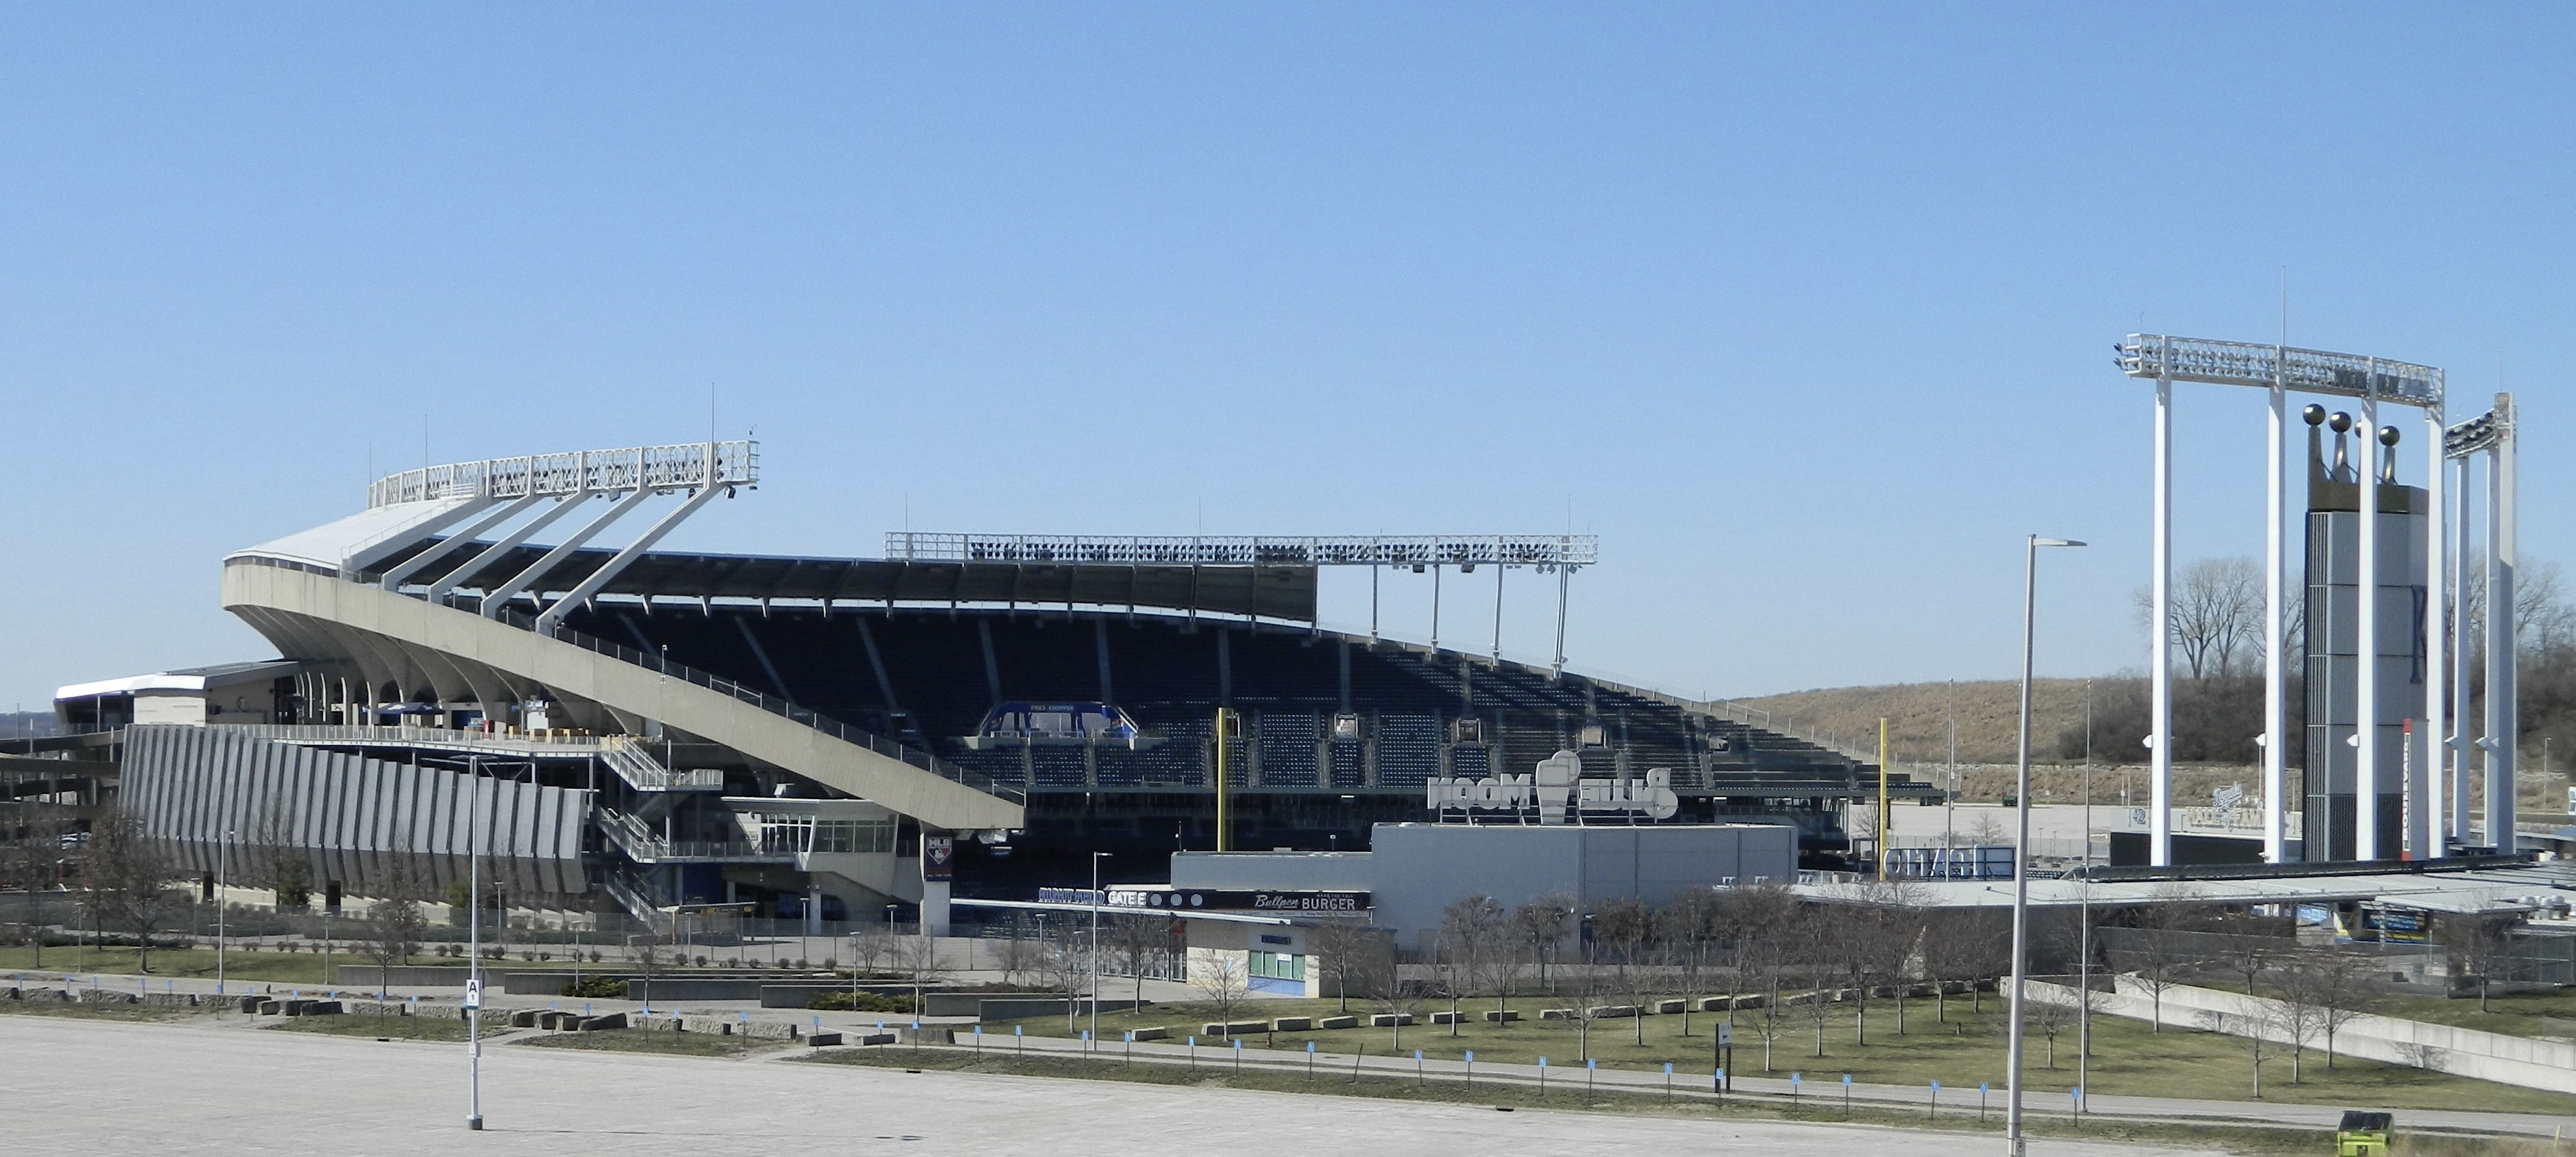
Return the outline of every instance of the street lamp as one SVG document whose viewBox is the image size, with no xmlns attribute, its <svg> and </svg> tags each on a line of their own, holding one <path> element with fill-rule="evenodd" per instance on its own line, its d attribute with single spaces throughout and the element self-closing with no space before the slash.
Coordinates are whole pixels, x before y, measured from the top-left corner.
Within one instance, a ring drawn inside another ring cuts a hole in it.
<svg viewBox="0 0 2576 1157">
<path fill-rule="evenodd" d="M 1100 861 L 1111 857 L 1112 853 L 1095 851 L 1090 853 L 1092 886 L 1089 898 L 1091 909 L 1091 955 L 1090 1012 L 1090 1046 L 1096 1050 L 1098 1043 L 1098 1009 L 1100 985 L 1099 921 L 1102 896 L 1100 892 Z"/>
<path fill-rule="evenodd" d="M 485 1127 L 479 1104 L 479 1072 L 480 1050 L 479 1014 L 481 1002 L 479 917 L 480 907 L 479 864 L 482 820 L 479 757 L 469 755 L 469 980 L 466 997 L 466 1007 L 469 1065 L 469 1130 L 480 1131 Z"/>
<path fill-rule="evenodd" d="M 230 841 L 237 833 L 227 828 L 219 845 L 219 859 L 216 885 L 218 969 L 218 996 L 226 994 L 226 951 L 225 896 L 229 846 Z"/>
<path fill-rule="evenodd" d="M 2026 540 L 2025 593 L 2022 668 L 2019 702 L 2019 735 L 2015 802 L 2018 826 L 2015 848 L 2014 899 L 2012 929 L 2012 990 L 2010 996 L 2008 1042 L 2008 1151 L 2011 1157 L 2023 1157 L 2027 1146 L 2022 1132 L 2024 980 L 2027 969 L 2028 877 L 2030 830 L 2030 769 L 2031 695 L 2037 549 L 2044 547 L 2084 547 L 2084 542 L 2029 535 Z"/>
</svg>

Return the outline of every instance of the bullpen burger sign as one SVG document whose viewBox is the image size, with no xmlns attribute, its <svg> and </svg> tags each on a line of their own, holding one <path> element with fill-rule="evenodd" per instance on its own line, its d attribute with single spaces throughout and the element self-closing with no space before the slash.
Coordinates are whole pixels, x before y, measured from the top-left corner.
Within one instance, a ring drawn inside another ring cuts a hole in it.
<svg viewBox="0 0 2576 1157">
<path fill-rule="evenodd" d="M 1678 797 L 1672 789 L 1670 768 L 1647 769 L 1642 780 L 1582 779 L 1580 756 L 1563 749 L 1536 765 L 1531 775 L 1500 775 L 1482 779 L 1461 777 L 1435 778 L 1426 781 L 1426 806 L 1438 813 L 1453 811 L 1485 811 L 1523 814 L 1535 809 L 1541 824 L 1564 824 L 1580 813 L 1640 814 L 1655 820 L 1669 819 L 1678 812 Z"/>
</svg>

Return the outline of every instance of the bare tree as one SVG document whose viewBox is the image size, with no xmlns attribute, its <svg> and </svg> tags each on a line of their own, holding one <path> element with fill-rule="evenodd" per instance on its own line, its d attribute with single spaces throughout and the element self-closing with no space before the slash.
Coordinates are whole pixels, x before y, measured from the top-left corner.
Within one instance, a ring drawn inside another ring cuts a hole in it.
<svg viewBox="0 0 2576 1157">
<path fill-rule="evenodd" d="M 1361 970 L 1378 934 L 1364 924 L 1353 920 L 1333 919 L 1319 924 L 1308 937 L 1308 948 L 1319 977 L 1338 1000 L 1338 1011 L 1347 1012 L 1350 991 L 1362 982 Z"/>
<path fill-rule="evenodd" d="M 1567 923 L 1576 911 L 1573 897 L 1562 893 L 1555 893 L 1534 899 L 1512 910 L 1510 921 L 1511 934 L 1537 965 L 1542 986 L 1553 992 L 1554 984 L 1550 968 L 1553 956 L 1565 937 Z"/>
<path fill-rule="evenodd" d="M 138 970 L 149 973 L 150 935 L 154 925 L 185 900 L 185 894 L 168 886 L 180 874 L 161 843 L 151 837 L 131 814 L 111 811 L 94 821 L 83 864 L 84 904 L 100 924 L 133 927 L 138 944 Z"/>
<path fill-rule="evenodd" d="M 55 886 L 59 864 L 63 857 L 62 840 L 67 828 L 54 804 L 19 804 L 15 810 L 15 823 L 10 839 L 0 847 L 0 876 L 24 890 L 25 904 L 24 928 L 33 954 L 32 967 L 42 969 L 44 941 L 41 898 Z"/>
<path fill-rule="evenodd" d="M 1691 1011 L 1704 992 L 1706 971 L 1721 946 L 1724 928 L 1723 907 L 1716 892 L 1706 888 L 1691 888 L 1680 893 L 1656 915 L 1658 936 L 1677 970 L 1684 1006 L 1680 1036 L 1691 1036 Z"/>
<path fill-rule="evenodd" d="M 1799 1011 L 1813 1030 L 1816 1058 L 1826 1056 L 1826 1029 L 1831 1020 L 1836 993 L 1835 983 L 1842 975 L 1843 964 L 1840 955 L 1845 943 L 1840 906 L 1819 904 L 1803 907 L 1787 931 L 1787 963 L 1796 970 L 1811 990 Z"/>
<path fill-rule="evenodd" d="M 1248 997 L 1249 983 L 1247 962 L 1235 954 L 1215 949 L 1202 948 L 1190 950 L 1189 974 L 1194 988 L 1215 1008 L 1219 1022 L 1231 1022 L 1234 1008 Z"/>
<path fill-rule="evenodd" d="M 897 938 L 892 951 L 895 966 L 906 975 L 913 991 L 913 1015 L 917 1018 L 923 1014 L 922 1002 L 925 988 L 937 980 L 944 970 L 938 957 L 936 938 L 925 933 Z"/>
<path fill-rule="evenodd" d="M 2146 904 L 2136 910 L 2136 932 L 2128 937 L 2136 963 L 2135 978 L 2150 991 L 2153 1016 L 2151 1031 L 2160 1033 L 2162 1025 L 2161 1000 L 2165 993 L 2204 963 L 2188 935 L 2201 920 L 2201 906 L 2196 893 L 2187 884 L 2173 883 L 2160 886 Z"/>
<path fill-rule="evenodd" d="M 1067 1032 L 1073 1031 L 1077 1003 L 1091 974 L 1088 947 L 1073 928 L 1057 928 L 1049 937 L 1039 963 L 1039 968 L 1050 990 L 1064 995 Z"/>
<path fill-rule="evenodd" d="M 1030 937 L 1024 923 L 1015 917 L 1010 929 L 1010 935 L 1000 940 L 996 948 L 997 963 L 1006 984 L 1022 984 L 1037 970 L 1043 950 L 1043 943 Z M 854 966 L 863 935 L 853 933 Z"/>
<path fill-rule="evenodd" d="M 2436 937 L 2443 948 L 2457 989 L 2460 977 L 2474 978 L 2481 1014 L 2490 1011 L 2489 998 L 2494 981 L 2510 960 L 2508 949 L 2512 933 L 2524 916 L 2519 912 L 2446 915 L 2438 920 Z"/>
<path fill-rule="evenodd" d="M 1359 971 L 1370 997 L 1388 1019 L 1391 1032 L 1391 1050 L 1400 1047 L 1401 1030 L 1405 1023 L 1417 1014 L 1424 995 L 1423 984 L 1406 973 L 1392 936 L 1380 934 L 1361 957 Z"/>
<path fill-rule="evenodd" d="M 2025 1029 L 2045 1038 L 2044 1068 L 2055 1069 L 2054 1046 L 2057 1038 L 2077 1023 L 2082 1011 L 2080 993 L 2071 993 L 2063 998 L 2043 988 L 2035 986 L 2026 992 L 2024 1006 Z"/>
<path fill-rule="evenodd" d="M 2009 913 L 1981 908 L 1944 910 L 1926 920 L 1923 953 L 1925 969 L 1936 986 L 1936 1019 L 1946 1024 L 1946 992 L 1949 982 L 1965 982 L 1971 994 L 1972 1013 L 1981 1010 L 1982 983 L 1998 977 L 2010 968 Z"/>
<path fill-rule="evenodd" d="M 1633 1019 L 1636 1045 L 1642 1046 L 1643 1008 L 1652 957 L 1657 944 L 1654 914 L 1642 900 L 1631 897 L 1608 901 L 1597 908 L 1593 917 L 1595 950 L 1608 957 L 1613 967 L 1613 989 L 1622 1001 L 1640 1012 Z"/>
<path fill-rule="evenodd" d="M 2172 591 L 2171 636 L 2194 680 L 2209 676 L 2234 676 L 2241 660 L 2250 662 L 2263 645 L 2261 568 L 2249 557 L 2226 557 L 2198 559 L 2187 567 Z M 2142 588 L 2135 595 L 2140 623 L 2151 628 L 2149 592 Z"/>
<path fill-rule="evenodd" d="M 2328 972 L 2342 965 L 2342 955 L 2330 952 L 2300 953 L 2280 963 L 2272 971 L 2272 994 L 2278 1010 L 2274 1020 L 2286 1043 L 2293 1066 L 2291 1081 L 2295 1086 L 2303 1081 L 2303 1057 L 2307 1044 L 2326 1035 L 2327 1007 L 2333 1000 L 2330 991 L 2338 982 Z"/>
<path fill-rule="evenodd" d="M 853 967 L 862 972 L 876 972 L 881 964 L 894 954 L 898 938 L 888 924 L 869 924 L 851 933 Z"/>
<path fill-rule="evenodd" d="M 418 903 L 407 896 L 393 896 L 376 901 L 367 909 L 360 922 L 359 934 L 355 939 L 360 951 L 378 964 L 379 1000 L 386 1000 L 391 968 L 408 963 L 410 955 L 417 952 L 428 928 L 428 922 Z"/>
<path fill-rule="evenodd" d="M 1718 900 L 1724 933 L 1722 948 L 1728 972 L 1729 1024 L 1736 1023 L 1731 1012 L 1750 984 L 1758 982 L 1772 987 L 1775 1004 L 1778 972 L 1785 944 L 1784 937 L 1799 909 L 1799 901 L 1785 886 L 1774 883 L 1730 886 Z"/>
<path fill-rule="evenodd" d="M 1505 909 L 1490 897 L 1479 894 L 1462 899 L 1444 908 L 1437 971 L 1441 987 L 1450 1003 L 1452 1037 L 1460 1035 L 1461 1001 L 1489 972 L 1488 958 L 1497 950 L 1501 931 L 1508 917 Z"/>
<path fill-rule="evenodd" d="M 1172 919 L 1167 916 L 1141 912 L 1121 912 L 1111 918 L 1112 946 L 1125 970 L 1134 980 L 1134 1008 L 1143 1008 L 1142 983 L 1158 952 L 1168 947 L 1172 936 Z"/>
<path fill-rule="evenodd" d="M 250 854 L 253 868 L 271 884 L 275 905 L 281 910 L 300 910 L 308 907 L 311 899 L 312 867 L 310 852 L 298 846 L 291 801 L 284 793 L 271 793 L 252 824 Z"/>
</svg>

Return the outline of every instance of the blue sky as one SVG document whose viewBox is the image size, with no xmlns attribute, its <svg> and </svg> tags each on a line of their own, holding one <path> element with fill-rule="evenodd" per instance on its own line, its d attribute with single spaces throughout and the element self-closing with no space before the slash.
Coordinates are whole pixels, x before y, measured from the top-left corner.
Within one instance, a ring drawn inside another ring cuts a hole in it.
<svg viewBox="0 0 2576 1157">
<path fill-rule="evenodd" d="M 55 6 L 0 9 L 0 465 L 13 527 L 0 561 L 0 708 L 71 681 L 271 653 L 215 604 L 221 554 L 354 511 L 373 470 L 455 459 L 702 438 L 757 430 L 768 484 L 697 519 L 673 546 L 874 555 L 886 529 L 1174 533 L 1585 531 L 1602 535 L 1602 565 L 1575 578 L 1571 650 L 1577 668 L 1696 694 L 2009 674 L 2015 663 L 2020 534 L 2036 529 L 2096 544 L 2047 559 L 2041 669 L 2074 676 L 2142 662 L 2128 594 L 2146 578 L 2148 388 L 2110 369 L 2111 342 L 2132 329 L 2272 341 L 2286 272 L 2291 342 L 2444 365 L 2465 412 L 2506 382 L 2525 410 L 2524 554 L 2566 557 L 2568 472 L 2545 448 L 2567 407 L 2555 362 L 2570 312 L 2571 19 L 2562 7 L 1781 5 Z M 2180 556 L 2254 552 L 2261 525 L 2259 394 L 2184 386 L 2178 432 Z M 1505 650 L 1545 655 L 1551 581 L 1512 575 Z M 1494 597 L 1485 572 L 1447 587 L 1443 639 L 1485 646 Z M 1429 585 L 1408 575 L 1385 588 L 1389 631 L 1425 635 Z M 1365 574 L 1330 574 L 1327 623 L 1366 626 Z"/>
</svg>

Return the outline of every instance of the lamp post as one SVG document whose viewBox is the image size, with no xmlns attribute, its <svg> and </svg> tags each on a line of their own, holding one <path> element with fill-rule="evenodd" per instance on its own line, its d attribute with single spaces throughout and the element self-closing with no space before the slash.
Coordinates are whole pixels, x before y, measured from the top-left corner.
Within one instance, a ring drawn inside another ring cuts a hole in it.
<svg viewBox="0 0 2576 1157">
<path fill-rule="evenodd" d="M 227 828 L 219 845 L 219 857 L 215 900 L 217 912 L 218 995 L 226 995 L 226 950 L 225 897 L 229 844 L 236 833 Z"/>
<path fill-rule="evenodd" d="M 1090 900 L 1091 911 L 1090 982 L 1089 1016 L 1090 1024 L 1089 1042 L 1095 1049 L 1098 1041 L 1098 1008 L 1100 985 L 1099 923 L 1101 902 L 1100 885 L 1100 860 L 1110 857 L 1113 853 L 1094 851 L 1090 853 L 1092 881 Z"/>
<path fill-rule="evenodd" d="M 469 756 L 469 979 L 466 1006 L 469 1064 L 469 1130 L 481 1131 L 484 1123 L 479 1106 L 479 1071 L 480 1049 L 479 1016 L 481 997 L 479 919 L 480 906 L 479 863 L 481 828 L 480 772 L 479 757 Z"/>
<path fill-rule="evenodd" d="M 2083 547 L 2083 542 L 2030 535 L 2026 540 L 2022 673 L 2019 700 L 2019 733 L 2015 803 L 2018 827 L 2015 849 L 2014 899 L 2012 927 L 2012 990 L 2010 996 L 2008 1042 L 2008 1151 L 2011 1157 L 2023 1157 L 2027 1149 L 2022 1130 L 2024 984 L 2027 957 L 2029 833 L 2030 829 L 2030 761 L 2031 691 L 2034 644 L 2036 557 L 2040 547 Z"/>
</svg>

